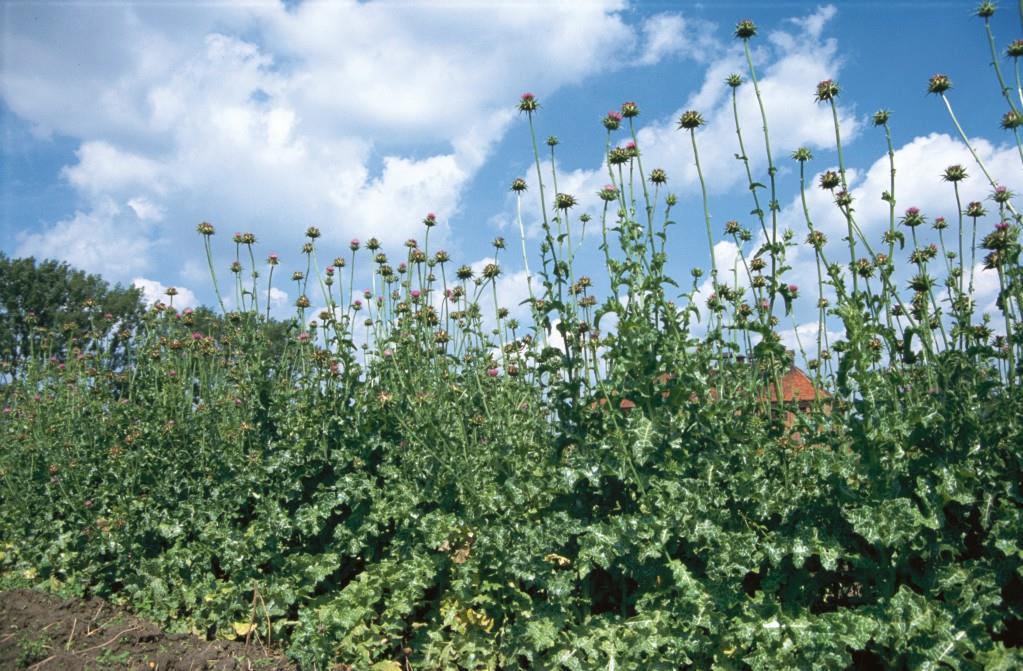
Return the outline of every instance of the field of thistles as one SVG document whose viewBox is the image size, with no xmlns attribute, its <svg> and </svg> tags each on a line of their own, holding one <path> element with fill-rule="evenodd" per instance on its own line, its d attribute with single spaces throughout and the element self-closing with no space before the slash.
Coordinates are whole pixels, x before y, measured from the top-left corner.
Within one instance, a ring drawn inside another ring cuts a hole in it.
<svg viewBox="0 0 1023 671">
<path fill-rule="evenodd" d="M 842 130 L 834 113 L 838 168 L 815 177 L 810 150 L 771 156 L 769 128 L 735 128 L 738 143 L 765 145 L 768 167 L 758 176 L 738 145 L 736 167 L 749 183 L 748 219 L 713 226 L 700 159 L 702 112 L 689 109 L 678 121 L 704 189 L 691 240 L 708 243 L 706 267 L 672 278 L 668 252 L 677 206 L 664 171 L 646 164 L 634 126 L 643 104 L 629 101 L 593 125 L 608 170 L 597 217 L 577 215 L 578 196 L 557 190 L 555 136 L 542 143 L 543 101 L 527 92 L 516 105 L 533 138 L 536 175 L 508 177 L 514 199 L 536 199 L 542 226 L 540 265 L 529 270 L 525 240 L 497 240 L 485 266 L 461 265 L 430 242 L 437 216 L 423 213 L 421 237 L 387 250 L 376 239 L 352 240 L 346 251 L 322 249 L 318 227 L 304 231 L 304 265 L 289 276 L 248 232 L 226 237 L 237 253 L 227 273 L 214 268 L 212 249 L 225 237 L 214 223 L 197 224 L 221 310 L 177 310 L 170 290 L 130 335 L 129 352 L 112 358 L 109 337 L 97 330 L 67 344 L 41 332 L 7 369 L 0 391 L 0 574 L 3 584 L 109 598 L 176 630 L 262 642 L 285 652 L 304 669 L 1007 669 L 1023 667 L 1023 278 L 1018 200 L 981 161 L 931 169 L 957 202 L 963 180 L 980 180 L 990 194 L 984 202 L 960 202 L 955 220 L 928 217 L 928 204 L 899 202 L 894 163 L 882 235 L 862 231 L 843 161 Z M 801 342 L 809 383 L 792 393 L 792 357 L 779 337 L 780 321 L 801 305 L 810 306 L 821 325 L 812 341 Z M 498 282 L 508 257 L 527 264 L 530 320 L 516 320 L 498 302 Z M 938 73 L 917 85 L 925 103 L 947 108 L 949 127 L 969 141 L 955 114 L 955 82 Z M 806 201 L 811 190 L 827 193 L 847 236 L 836 255 Z M 750 67 L 727 78 L 731 90 L 754 86 L 761 113 L 766 105 L 748 49 L 758 39 L 756 23 L 743 19 L 734 28 Z M 781 179 L 798 180 L 805 218 L 798 229 L 781 228 L 777 193 Z M 277 322 L 259 301 L 275 283 L 293 284 L 296 315 Z M 997 313 L 980 314 L 973 296 L 978 265 L 998 275 Z M 794 284 L 786 258 L 797 245 L 814 251 L 817 285 Z M 584 227 L 598 242 L 604 277 L 596 282 L 577 263 Z M 1023 100 L 1005 85 L 1005 110 L 992 110 L 993 123 L 1017 133 Z M 826 80 L 804 94 L 833 110 L 843 91 L 839 82 Z M 712 250 L 717 239 L 734 241 L 738 254 L 732 267 L 720 267 Z M 890 115 L 881 109 L 872 120 L 890 149 Z M 1018 86 L 1022 49 L 1016 40 L 1007 48 Z M 976 12 L 985 25 L 994 10 L 986 2 Z"/>
</svg>

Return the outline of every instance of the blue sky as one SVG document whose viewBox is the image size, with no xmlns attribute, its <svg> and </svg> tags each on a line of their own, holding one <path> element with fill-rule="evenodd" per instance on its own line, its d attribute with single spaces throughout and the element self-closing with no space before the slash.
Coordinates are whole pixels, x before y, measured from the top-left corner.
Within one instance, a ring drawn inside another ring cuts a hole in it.
<svg viewBox="0 0 1023 671">
<path fill-rule="evenodd" d="M 507 188 L 516 176 L 534 180 L 526 120 L 514 110 L 521 92 L 535 92 L 543 106 L 536 118 L 540 139 L 557 134 L 559 185 L 594 210 L 604 177 L 602 115 L 629 99 L 643 110 L 637 120 L 645 168 L 663 167 L 679 200 L 669 252 L 676 277 L 686 280 L 689 267 L 709 265 L 699 195 L 688 138 L 674 129 L 680 111 L 697 108 L 709 122 L 698 134 L 720 261 L 736 255 L 720 231 L 729 218 L 753 227 L 724 78 L 733 71 L 748 76 L 739 43 L 731 36 L 737 19 L 752 18 L 761 30 L 753 45 L 780 175 L 781 222 L 806 235 L 793 207 L 798 185 L 790 155 L 800 145 L 814 150 L 813 175 L 837 165 L 830 109 L 812 101 L 817 81 L 831 77 L 842 85 L 839 106 L 845 150 L 864 231 L 879 238 L 888 208 L 878 198 L 888 179 L 883 135 L 869 121 L 877 108 L 890 108 L 897 159 L 899 211 L 917 205 L 930 217 L 956 214 L 951 191 L 939 178 L 946 166 L 961 162 L 970 173 L 963 200 L 981 200 L 990 192 L 956 134 L 940 99 L 926 94 L 927 78 L 947 72 L 956 87 L 948 94 L 969 136 L 1000 182 L 1023 192 L 1023 171 L 1012 136 L 998 126 L 1006 105 L 998 93 L 983 26 L 971 2 L 722 3 L 646 2 L 491 3 L 287 2 L 48 3 L 14 1 L 0 8 L 0 129 L 0 248 L 9 255 L 59 258 L 116 282 L 137 282 L 155 296 L 167 285 L 180 287 L 179 303 L 214 302 L 195 225 L 205 219 L 218 226 L 216 267 L 225 274 L 233 254 L 230 233 L 250 230 L 258 236 L 260 254 L 280 253 L 284 270 L 300 269 L 302 233 L 309 224 L 321 228 L 320 261 L 347 250 L 347 240 L 377 235 L 393 253 L 407 237 L 421 237 L 420 220 L 430 211 L 441 221 L 430 243 L 446 247 L 458 262 L 480 262 L 492 253 L 489 242 L 497 235 L 516 240 L 515 203 Z M 766 182 L 762 136 L 751 87 L 739 89 L 743 130 L 755 172 Z M 812 190 L 813 215 L 838 246 L 844 224 L 825 193 Z M 1000 49 L 1021 36 L 1019 15 L 1010 2 L 990 20 Z M 510 306 L 526 295 L 521 258 L 509 252 L 501 292 Z M 523 209 L 535 263 L 538 246 L 536 188 L 530 190 Z M 810 286 L 813 254 L 794 252 L 792 282 Z M 282 283 L 276 310 L 283 316 L 296 296 Z M 810 301 L 790 328 L 813 328 Z M 991 282 L 978 282 L 979 302 L 993 300 Z M 592 243 L 581 254 L 596 275 Z"/>
</svg>

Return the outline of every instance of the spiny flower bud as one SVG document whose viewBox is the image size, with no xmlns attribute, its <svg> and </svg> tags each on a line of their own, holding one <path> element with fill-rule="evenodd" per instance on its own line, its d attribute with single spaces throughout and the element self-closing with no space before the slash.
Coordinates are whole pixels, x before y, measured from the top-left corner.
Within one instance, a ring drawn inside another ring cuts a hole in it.
<svg viewBox="0 0 1023 671">
<path fill-rule="evenodd" d="M 312 240 L 318 239 L 321 235 L 320 231 L 317 227 L 311 226 L 306 229 L 305 235 Z"/>
<path fill-rule="evenodd" d="M 807 237 L 807 243 L 814 247 L 816 249 L 822 248 L 827 241 L 825 234 L 816 230 L 812 230 Z"/>
<path fill-rule="evenodd" d="M 840 91 L 839 85 L 831 79 L 827 79 L 818 83 L 816 88 L 815 99 L 816 102 L 820 102 L 831 101 L 839 95 Z"/>
<path fill-rule="evenodd" d="M 1009 44 L 1006 50 L 1006 55 L 1013 58 L 1023 57 L 1023 39 L 1018 39 Z"/>
<path fill-rule="evenodd" d="M 659 168 L 652 169 L 649 179 L 649 181 L 654 184 L 658 185 L 666 183 L 667 179 L 667 174 L 663 169 Z"/>
<path fill-rule="evenodd" d="M 547 138 L 546 143 L 548 146 L 553 148 L 559 144 L 559 139 L 555 136 L 552 135 Z"/>
<path fill-rule="evenodd" d="M 688 110 L 683 112 L 678 123 L 678 128 L 681 129 L 693 130 L 705 124 L 705 122 L 700 113 L 694 110 Z"/>
<path fill-rule="evenodd" d="M 300 295 L 296 300 L 295 306 L 304 309 L 310 307 L 310 301 L 306 295 Z"/>
<path fill-rule="evenodd" d="M 792 157 L 795 160 L 802 163 L 807 161 L 812 160 L 813 156 L 811 151 L 805 147 L 801 147 L 793 152 Z"/>
<path fill-rule="evenodd" d="M 300 271 L 295 271 L 292 275 L 292 280 L 296 281 L 302 281 L 304 278 L 304 273 Z"/>
<path fill-rule="evenodd" d="M 640 112 L 638 106 L 635 102 L 629 101 L 622 104 L 621 109 L 621 113 L 624 118 L 632 118 L 638 116 Z"/>
<path fill-rule="evenodd" d="M 416 240 L 410 238 L 405 241 L 404 245 L 409 249 L 414 249 L 418 247 L 418 244 Z"/>
<path fill-rule="evenodd" d="M 912 228 L 925 223 L 925 219 L 917 207 L 911 207 L 906 210 L 904 215 L 901 220 L 902 225 Z"/>
<path fill-rule="evenodd" d="M 333 266 L 338 269 L 344 268 L 346 264 L 346 259 L 342 257 L 336 257 L 333 262 Z"/>
<path fill-rule="evenodd" d="M 603 126 L 609 131 L 619 130 L 622 119 L 622 114 L 616 111 L 609 111 L 603 119 L 602 122 Z"/>
<path fill-rule="evenodd" d="M 557 209 L 567 210 L 577 204 L 575 197 L 569 194 L 561 193 L 557 193 L 555 199 L 555 204 Z"/>
<path fill-rule="evenodd" d="M 368 250 L 374 251 L 380 248 L 381 244 L 375 237 L 371 237 L 366 244 Z"/>
<path fill-rule="evenodd" d="M 307 254 L 311 254 L 314 248 L 312 242 L 305 242 L 302 247 L 302 253 Z"/>
<path fill-rule="evenodd" d="M 487 279 L 493 279 L 498 277 L 501 273 L 500 268 L 497 263 L 489 263 L 484 266 L 482 272 L 482 276 Z"/>
<path fill-rule="evenodd" d="M 978 17 L 987 19 L 991 17 L 995 12 L 996 7 L 994 3 L 988 0 L 984 0 L 976 9 L 976 14 Z"/>
<path fill-rule="evenodd" d="M 1004 186 L 996 186 L 991 197 L 996 203 L 1003 204 L 1011 200 L 1013 193 Z"/>
<path fill-rule="evenodd" d="M 215 234 L 215 230 L 213 225 L 207 222 L 201 222 L 197 227 L 197 232 L 204 236 L 211 236 Z"/>
<path fill-rule="evenodd" d="M 233 242 L 237 244 L 242 244 L 243 240 L 243 234 L 239 232 L 235 232 L 232 237 Z"/>
<path fill-rule="evenodd" d="M 932 225 L 933 229 L 941 231 L 947 228 L 947 223 L 944 217 L 938 216 L 940 217 L 936 217 Z"/>
<path fill-rule="evenodd" d="M 176 287 L 170 286 L 164 292 L 166 296 L 172 297 L 176 295 L 178 295 L 178 291 Z"/>
<path fill-rule="evenodd" d="M 456 274 L 459 279 L 463 280 L 467 280 L 473 278 L 473 272 L 471 268 L 467 265 L 462 265 L 457 269 Z"/>
<path fill-rule="evenodd" d="M 530 113 L 535 111 L 539 108 L 539 104 L 534 94 L 527 92 L 521 95 L 518 105 L 519 112 L 525 112 Z"/>
<path fill-rule="evenodd" d="M 604 201 L 609 202 L 616 200 L 618 196 L 618 191 L 613 185 L 607 184 L 598 192 L 598 196 Z"/>
<path fill-rule="evenodd" d="M 890 115 L 890 111 L 886 109 L 880 109 L 874 113 L 872 119 L 874 126 L 884 126 L 889 121 Z"/>
<path fill-rule="evenodd" d="M 736 73 L 732 73 L 727 77 L 725 81 L 728 86 L 734 89 L 740 86 L 743 82 L 743 81 L 740 75 Z"/>
<path fill-rule="evenodd" d="M 449 256 L 448 252 L 442 249 L 437 251 L 434 256 L 435 261 L 442 264 L 448 261 L 450 257 Z"/>
<path fill-rule="evenodd" d="M 947 75 L 941 74 L 936 74 L 929 79 L 928 88 L 928 92 L 941 95 L 952 87 L 951 80 Z"/>
<path fill-rule="evenodd" d="M 724 229 L 726 235 L 733 235 L 738 234 L 741 229 L 740 223 L 734 220 L 726 221 Z"/>
<path fill-rule="evenodd" d="M 352 251 L 357 251 L 360 247 L 360 241 L 357 239 L 352 239 L 350 242 L 349 246 Z"/>
<path fill-rule="evenodd" d="M 942 176 L 944 181 L 953 182 L 957 182 L 961 181 L 967 177 L 967 173 L 965 169 L 962 165 L 957 164 L 947 167 Z"/>
<path fill-rule="evenodd" d="M 497 249 L 504 249 L 506 245 L 506 240 L 502 237 L 498 237 L 493 240 L 493 246 Z"/>
<path fill-rule="evenodd" d="M 609 152 L 608 161 L 610 165 L 621 165 L 628 162 L 631 157 L 629 152 L 625 149 L 621 147 L 616 147 Z"/>
<path fill-rule="evenodd" d="M 747 40 L 751 38 L 757 34 L 757 28 L 753 21 L 748 19 L 743 19 L 737 23 L 734 33 L 737 38 Z"/>
<path fill-rule="evenodd" d="M 270 253 L 267 258 L 267 265 L 275 266 L 279 264 L 279 255 L 275 253 Z"/>
<path fill-rule="evenodd" d="M 517 178 L 512 181 L 510 189 L 511 190 L 517 193 L 524 192 L 527 188 L 527 184 L 525 179 L 521 178 Z"/>
<path fill-rule="evenodd" d="M 422 222 L 424 226 L 428 228 L 436 225 L 436 217 L 434 213 L 430 212 L 425 217 Z"/>
<path fill-rule="evenodd" d="M 986 215 L 986 211 L 981 202 L 975 201 L 969 203 L 965 211 L 965 215 L 975 218 L 979 218 Z"/>
<path fill-rule="evenodd" d="M 820 181 L 820 188 L 827 190 L 832 190 L 840 185 L 841 181 L 840 176 L 834 171 L 829 170 L 821 174 Z"/>
<path fill-rule="evenodd" d="M 1001 127 L 1006 130 L 1014 130 L 1023 125 L 1023 115 L 1013 109 L 1004 114 L 1000 123 Z"/>
<path fill-rule="evenodd" d="M 231 263 L 230 269 L 232 273 L 237 274 L 242 271 L 242 266 L 240 262 L 236 260 Z"/>
<path fill-rule="evenodd" d="M 841 207 L 847 207 L 851 205 L 853 200 L 852 194 L 845 190 L 843 190 L 835 194 L 835 203 Z"/>
</svg>

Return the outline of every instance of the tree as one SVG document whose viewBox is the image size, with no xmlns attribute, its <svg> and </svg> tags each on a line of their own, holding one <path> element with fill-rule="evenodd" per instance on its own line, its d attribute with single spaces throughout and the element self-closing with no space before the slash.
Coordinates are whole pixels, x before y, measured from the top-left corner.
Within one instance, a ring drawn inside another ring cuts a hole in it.
<svg viewBox="0 0 1023 671">
<path fill-rule="evenodd" d="M 38 262 L 33 258 L 11 259 L 0 251 L 0 359 L 11 374 L 16 375 L 26 358 L 32 355 L 65 358 L 70 348 L 78 347 L 86 351 L 102 351 L 116 359 L 125 356 L 131 338 L 140 322 L 145 309 L 141 291 L 135 287 L 111 286 L 99 276 L 71 268 L 67 263 L 53 260 Z"/>
</svg>

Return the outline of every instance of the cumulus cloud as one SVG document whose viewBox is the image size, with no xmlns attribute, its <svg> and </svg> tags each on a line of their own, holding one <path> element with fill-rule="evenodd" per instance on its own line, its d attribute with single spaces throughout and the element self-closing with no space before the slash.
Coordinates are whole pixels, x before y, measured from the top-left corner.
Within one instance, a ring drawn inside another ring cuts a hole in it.
<svg viewBox="0 0 1023 671">
<path fill-rule="evenodd" d="M 143 298 L 147 304 L 151 305 L 159 301 L 169 303 L 171 299 L 166 292 L 169 287 L 156 280 L 136 276 L 131 282 L 133 286 L 141 290 L 143 294 Z M 177 293 L 173 298 L 173 306 L 178 309 L 193 308 L 199 305 L 199 301 L 194 292 L 184 287 L 174 287 Z"/>
<path fill-rule="evenodd" d="M 514 118 L 513 96 L 529 87 L 541 96 L 591 75 L 637 62 L 652 64 L 664 58 L 698 57 L 702 25 L 665 13 L 636 26 L 624 20 L 624 0 L 548 5 L 432 5 L 364 3 L 285 3 L 213 4 L 188 9 L 149 4 L 13 6 L 9 12 L 0 82 L 4 103 L 42 135 L 59 134 L 81 140 L 74 160 L 60 173 L 82 198 L 81 212 L 42 231 L 22 234 L 22 247 L 63 255 L 71 232 L 88 220 L 98 235 L 96 244 L 72 246 L 69 253 L 102 272 L 127 273 L 185 246 L 196 222 L 207 219 L 230 230 L 250 230 L 277 249 L 294 244 L 294 232 L 314 223 L 322 229 L 324 245 L 372 232 L 390 244 L 414 234 L 425 211 L 435 211 L 442 223 L 459 212 L 466 189 Z M 115 231 L 132 258 L 123 269 L 117 252 L 101 253 Z M 122 226 L 125 211 L 136 220 L 160 226 Z M 188 274 L 187 262 L 175 259 L 175 273 Z M 435 232 L 440 241 L 451 234 L 443 224 Z"/>
</svg>

